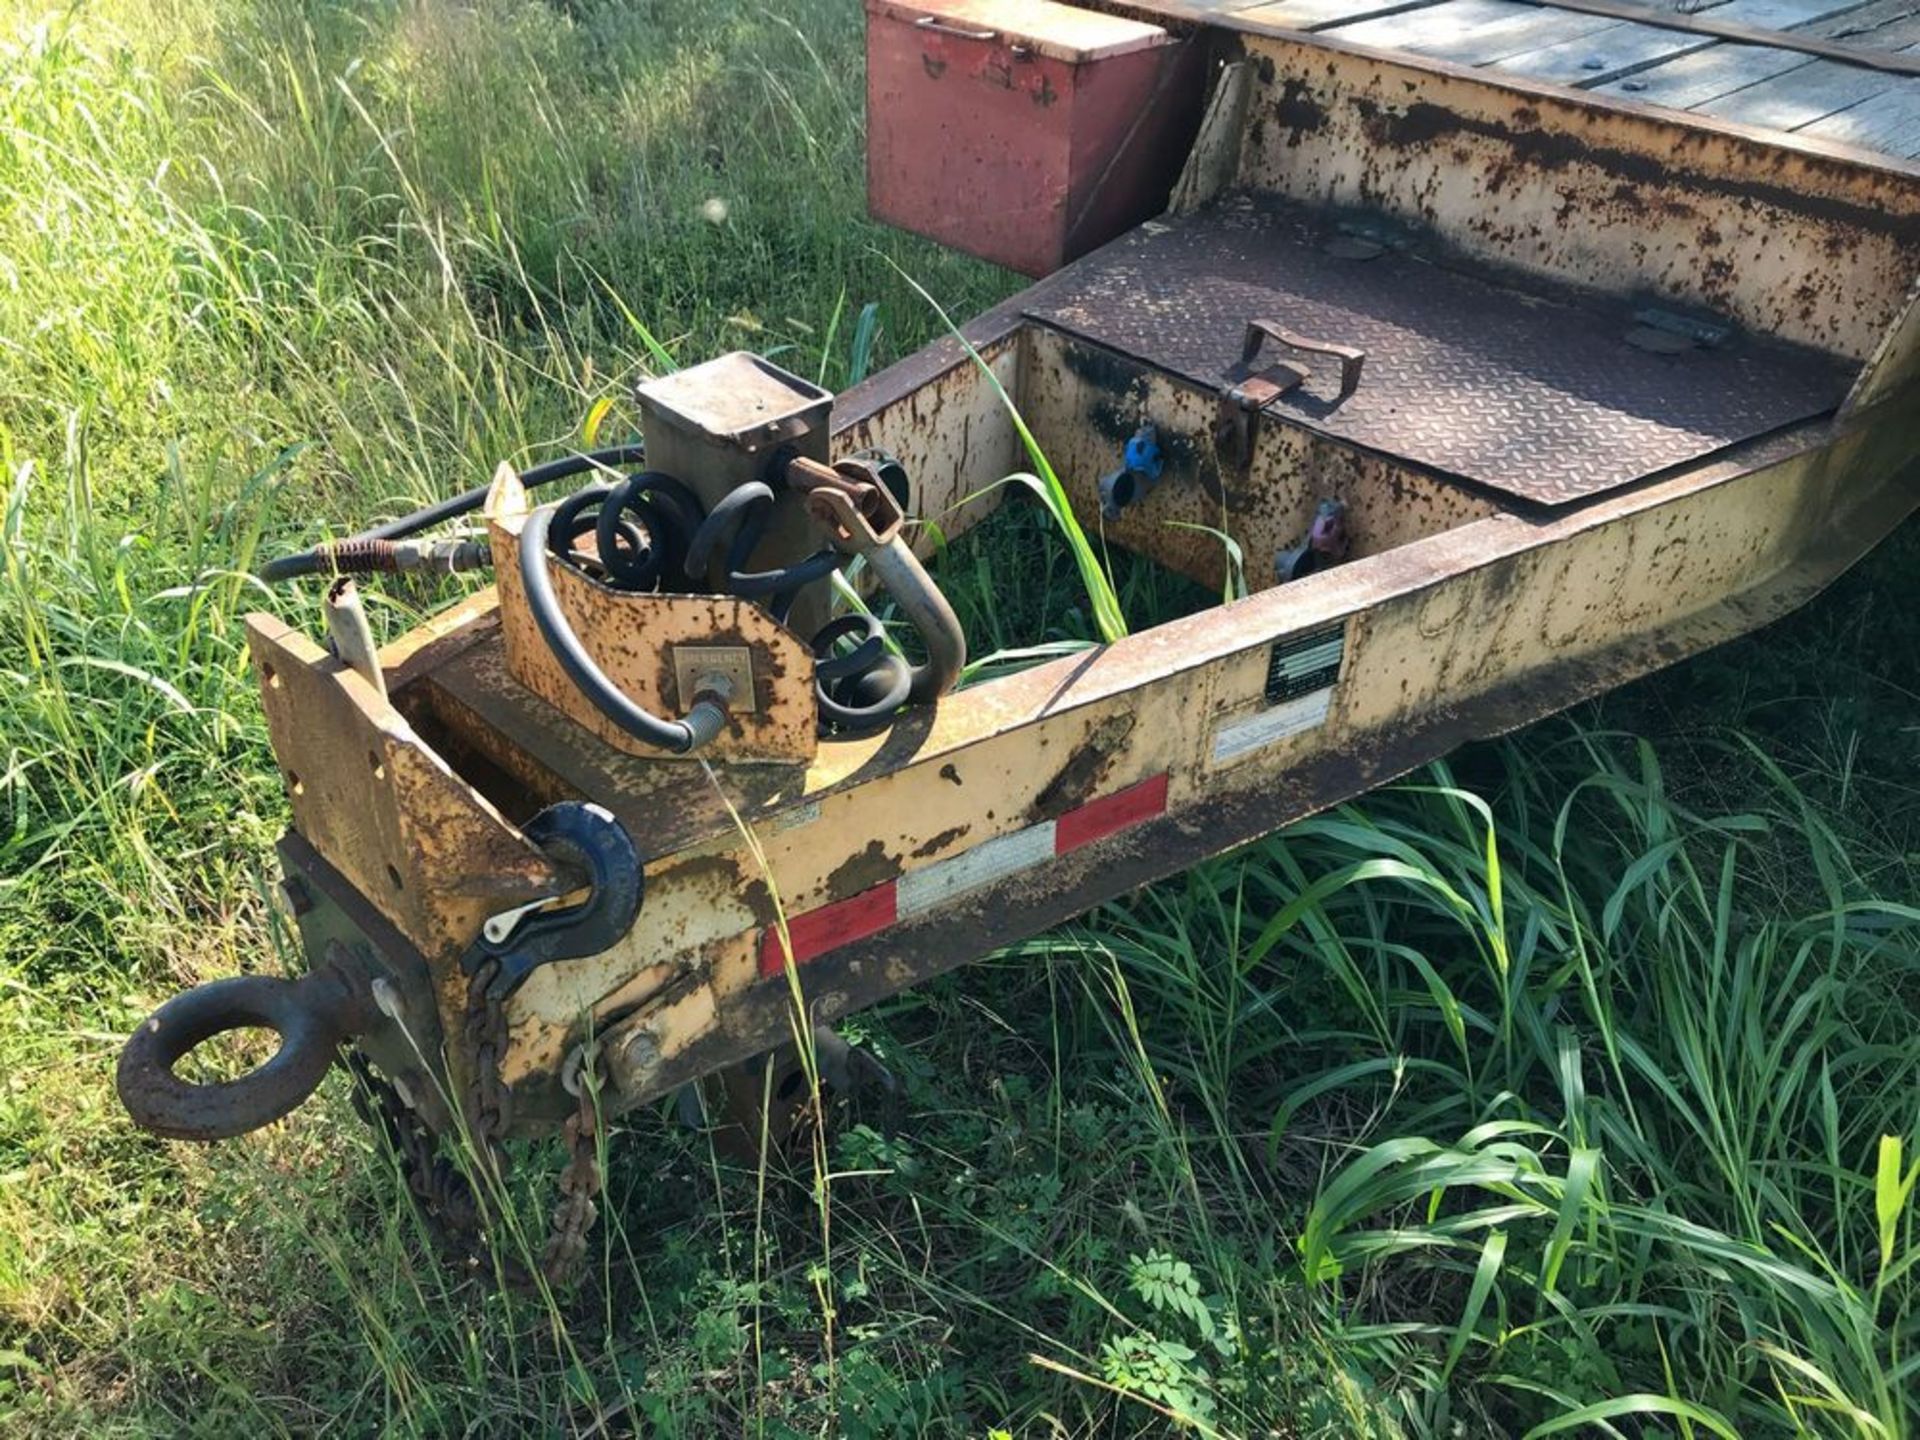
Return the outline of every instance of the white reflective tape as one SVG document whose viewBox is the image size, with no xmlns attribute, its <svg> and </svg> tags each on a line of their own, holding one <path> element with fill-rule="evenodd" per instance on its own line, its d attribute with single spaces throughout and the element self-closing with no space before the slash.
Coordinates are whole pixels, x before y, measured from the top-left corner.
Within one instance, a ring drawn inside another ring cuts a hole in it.
<svg viewBox="0 0 1920 1440">
<path fill-rule="evenodd" d="M 1327 719 L 1334 690 L 1328 687 L 1277 704 L 1254 714 L 1220 724 L 1213 733 L 1212 762 L 1218 764 L 1319 726 Z"/>
<path fill-rule="evenodd" d="M 958 855 L 900 876 L 895 883 L 897 915 L 901 918 L 924 911 L 1033 866 L 1051 861 L 1055 856 L 1055 825 L 1050 821 L 1007 835 L 990 839 Z"/>
</svg>

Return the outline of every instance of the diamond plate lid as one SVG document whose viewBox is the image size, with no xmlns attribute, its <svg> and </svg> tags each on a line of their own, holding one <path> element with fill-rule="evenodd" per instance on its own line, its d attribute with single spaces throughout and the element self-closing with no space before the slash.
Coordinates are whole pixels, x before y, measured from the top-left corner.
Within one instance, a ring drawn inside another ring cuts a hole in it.
<svg viewBox="0 0 1920 1440">
<path fill-rule="evenodd" d="M 1208 390 L 1218 390 L 1238 363 L 1248 322 L 1269 320 L 1297 335 L 1365 350 L 1364 373 L 1355 393 L 1341 400 L 1339 363 L 1267 341 L 1254 369 L 1285 361 L 1306 366 L 1312 378 L 1267 405 L 1266 415 L 1537 503 L 1558 504 L 1590 497 L 1838 407 L 1856 366 L 1812 350 L 1733 331 L 1718 345 L 1686 345 L 1669 355 L 1627 341 L 1645 302 L 1574 289 L 1548 280 L 1467 268 L 1456 258 L 1352 241 L 1323 216 L 1280 201 L 1242 195 L 1181 221 L 1145 226 L 1037 286 L 1027 313 L 1037 320 L 1162 368 Z"/>
</svg>

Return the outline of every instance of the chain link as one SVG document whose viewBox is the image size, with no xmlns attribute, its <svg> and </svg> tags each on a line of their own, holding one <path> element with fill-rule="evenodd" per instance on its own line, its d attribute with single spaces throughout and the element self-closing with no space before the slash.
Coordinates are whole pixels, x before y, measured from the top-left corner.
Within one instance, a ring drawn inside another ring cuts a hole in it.
<svg viewBox="0 0 1920 1440">
<path fill-rule="evenodd" d="M 541 1271 L 553 1285 L 569 1284 L 584 1259 L 589 1235 L 598 1217 L 596 1199 L 604 1184 L 599 1152 L 600 1131 L 597 1083 L 593 1064 L 583 1065 L 575 1113 L 566 1120 L 564 1130 L 570 1157 L 558 1180 L 559 1199 L 551 1216 L 549 1236 L 541 1258 Z"/>
<path fill-rule="evenodd" d="M 398 1156 L 405 1182 L 440 1250 L 467 1265 L 478 1265 L 490 1255 L 507 1287 L 518 1290 L 569 1287 L 586 1255 L 588 1237 L 598 1217 L 597 1198 L 603 1187 L 598 1074 L 592 1063 L 582 1067 L 576 1108 L 562 1126 L 569 1153 L 536 1272 L 490 1246 L 487 1238 L 503 1229 L 488 1202 L 488 1193 L 503 1198 L 508 1163 L 502 1143 L 510 1116 L 511 1094 L 500 1073 L 499 1061 L 507 1043 L 504 1005 L 488 994 L 501 962 L 489 956 L 470 979 L 462 1032 L 467 1061 L 467 1081 L 462 1098 L 474 1150 L 484 1171 L 479 1188 L 440 1149 L 439 1138 L 357 1051 L 350 1054 L 348 1063 L 357 1080 L 354 1106 L 365 1121 L 382 1132 Z"/>
</svg>

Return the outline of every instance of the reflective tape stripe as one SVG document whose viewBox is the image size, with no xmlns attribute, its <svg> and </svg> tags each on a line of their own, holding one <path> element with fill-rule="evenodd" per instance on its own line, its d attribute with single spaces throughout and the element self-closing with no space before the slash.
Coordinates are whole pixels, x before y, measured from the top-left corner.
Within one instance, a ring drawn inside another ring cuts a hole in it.
<svg viewBox="0 0 1920 1440">
<path fill-rule="evenodd" d="M 1211 754 L 1213 763 L 1219 764 L 1317 727 L 1327 720 L 1334 690 L 1325 688 L 1285 701 L 1248 716 L 1221 724 L 1215 729 Z"/>
<path fill-rule="evenodd" d="M 779 974 L 785 967 L 789 942 L 794 964 L 804 964 L 835 949 L 875 935 L 900 920 L 910 918 L 1165 813 L 1168 796 L 1168 775 L 1164 773 L 1069 811 L 1058 818 L 991 839 L 854 896 L 788 918 L 785 943 L 777 925 L 762 932 L 758 966 L 763 977 Z"/>
<path fill-rule="evenodd" d="M 1055 824 L 1047 822 L 1011 834 L 990 839 L 958 854 L 901 876 L 895 883 L 899 893 L 898 912 L 902 918 L 928 910 L 959 896 L 1038 865 L 1055 856 Z"/>
<path fill-rule="evenodd" d="M 786 932 L 797 965 L 828 951 L 878 933 L 894 923 L 897 917 L 894 882 L 889 882 L 857 895 L 789 918 Z M 784 970 L 786 952 L 779 926 L 764 931 L 760 949 L 760 971 L 764 977 Z"/>
<path fill-rule="evenodd" d="M 1064 855 L 1077 848 L 1163 813 L 1167 807 L 1169 776 L 1163 773 L 1150 779 L 1068 812 L 1056 822 L 1056 853 Z"/>
</svg>

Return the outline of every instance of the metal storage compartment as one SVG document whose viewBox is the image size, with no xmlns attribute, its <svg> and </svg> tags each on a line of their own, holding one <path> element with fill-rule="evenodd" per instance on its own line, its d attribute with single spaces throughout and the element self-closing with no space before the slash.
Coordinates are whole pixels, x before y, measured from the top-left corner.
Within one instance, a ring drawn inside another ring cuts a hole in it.
<svg viewBox="0 0 1920 1440">
<path fill-rule="evenodd" d="M 868 0 L 868 194 L 870 211 L 882 220 L 1032 276 L 1046 274 L 1162 210 L 1196 127 L 1204 87 L 1198 81 L 1199 50 L 1154 25 L 1044 0 Z"/>
</svg>

